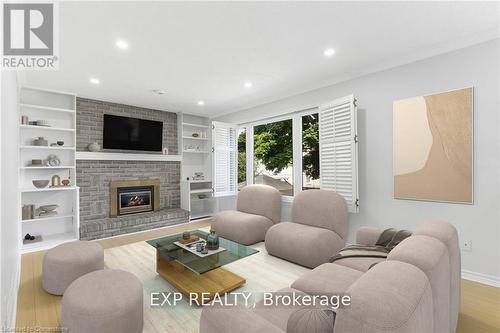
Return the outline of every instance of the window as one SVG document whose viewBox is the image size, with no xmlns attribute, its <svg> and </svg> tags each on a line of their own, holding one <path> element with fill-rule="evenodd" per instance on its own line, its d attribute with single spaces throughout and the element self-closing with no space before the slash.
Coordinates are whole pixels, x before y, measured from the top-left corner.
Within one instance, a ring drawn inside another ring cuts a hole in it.
<svg viewBox="0 0 500 333">
<path fill-rule="evenodd" d="M 320 160 L 319 156 L 320 151 L 319 144 L 319 114 L 317 113 L 305 115 L 301 117 L 302 129 L 302 190 L 315 189 L 320 189 Z"/>
<path fill-rule="evenodd" d="M 357 128 L 356 121 L 356 105 L 354 96 L 350 95 L 316 107 L 263 123 L 247 124 L 238 130 L 238 126 L 220 123 L 214 127 L 214 169 L 215 195 L 233 195 L 246 184 L 267 184 L 279 190 L 286 200 L 303 190 L 318 189 L 333 190 L 344 197 L 350 212 L 358 212 Z"/>
<path fill-rule="evenodd" d="M 238 190 L 241 190 L 247 183 L 246 178 L 247 180 L 247 169 L 246 162 L 247 164 L 246 147 L 246 135 L 247 133 L 246 128 L 240 128 L 238 131 L 238 143 L 237 141 L 238 149 L 238 176 L 237 174 L 238 182 Z"/>
<path fill-rule="evenodd" d="M 293 173 L 293 126 L 292 119 L 285 120 L 268 123 L 253 127 L 254 149 L 253 153 L 254 159 L 254 178 L 253 180 L 255 184 L 264 184 L 269 185 L 279 190 L 282 195 L 287 196 L 294 196 Z"/>
</svg>

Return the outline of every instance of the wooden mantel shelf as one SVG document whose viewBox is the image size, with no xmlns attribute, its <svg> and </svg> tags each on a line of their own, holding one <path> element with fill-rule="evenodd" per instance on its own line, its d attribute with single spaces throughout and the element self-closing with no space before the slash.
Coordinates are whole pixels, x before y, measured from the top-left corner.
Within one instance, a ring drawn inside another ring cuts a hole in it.
<svg viewBox="0 0 500 333">
<path fill-rule="evenodd" d="M 78 151 L 76 154 L 76 160 L 102 160 L 141 161 L 182 161 L 182 155 L 169 155 L 155 154 L 133 153 L 124 153 L 102 152 L 85 152 Z"/>
</svg>

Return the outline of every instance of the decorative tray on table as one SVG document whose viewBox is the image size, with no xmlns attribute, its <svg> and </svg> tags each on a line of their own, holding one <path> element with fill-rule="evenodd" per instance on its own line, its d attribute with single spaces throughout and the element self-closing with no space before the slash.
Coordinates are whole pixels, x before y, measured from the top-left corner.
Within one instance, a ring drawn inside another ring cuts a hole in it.
<svg viewBox="0 0 500 333">
<path fill-rule="evenodd" d="M 206 248 L 206 240 L 201 238 L 196 237 L 192 237 L 187 243 L 186 240 L 180 239 L 179 241 L 175 241 L 174 244 L 198 256 L 203 258 L 214 254 L 222 252 L 227 250 L 224 248 L 219 246 L 219 248 L 215 250 L 208 250 L 208 253 L 204 254 L 200 252 L 197 251 L 197 246 L 198 244 L 202 244 L 202 248 Z"/>
</svg>

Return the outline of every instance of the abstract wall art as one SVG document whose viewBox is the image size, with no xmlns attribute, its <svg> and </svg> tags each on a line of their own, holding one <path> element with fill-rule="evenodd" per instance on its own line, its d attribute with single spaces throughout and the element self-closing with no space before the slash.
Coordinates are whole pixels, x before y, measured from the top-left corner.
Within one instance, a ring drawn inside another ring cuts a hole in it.
<svg viewBox="0 0 500 333">
<path fill-rule="evenodd" d="M 466 203 L 473 204 L 473 87 L 425 96 L 421 96 L 395 101 L 393 105 L 393 151 L 394 197 L 398 199 L 408 199 Z"/>
</svg>

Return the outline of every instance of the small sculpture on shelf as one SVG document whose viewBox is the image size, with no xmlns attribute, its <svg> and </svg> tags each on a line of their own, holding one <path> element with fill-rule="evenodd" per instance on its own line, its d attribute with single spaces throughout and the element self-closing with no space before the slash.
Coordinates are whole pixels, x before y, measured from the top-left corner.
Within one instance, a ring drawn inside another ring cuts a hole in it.
<svg viewBox="0 0 500 333">
<path fill-rule="evenodd" d="M 33 236 L 28 233 L 27 233 L 24 238 L 24 240 L 35 240 L 35 236 Z"/>
<path fill-rule="evenodd" d="M 31 204 L 26 204 L 22 206 L 22 220 L 30 220 L 35 218 L 35 205 Z"/>
<path fill-rule="evenodd" d="M 47 140 L 43 137 L 39 137 L 33 140 L 33 145 L 36 146 L 48 146 L 48 140 Z"/>
<path fill-rule="evenodd" d="M 90 144 L 89 143 L 88 147 L 87 147 L 90 152 L 99 152 L 101 150 L 101 146 L 96 142 L 94 142 Z"/>
<path fill-rule="evenodd" d="M 64 141 L 56 141 L 55 143 L 51 143 L 50 146 L 53 147 L 62 147 L 64 145 Z"/>
<path fill-rule="evenodd" d="M 52 204 L 50 205 L 44 205 L 39 207 L 37 211 L 38 213 L 38 217 L 46 217 L 57 216 L 58 214 L 59 213 L 55 210 L 60 206 L 56 204 Z"/>
<path fill-rule="evenodd" d="M 61 162 L 59 158 L 55 155 L 49 155 L 47 158 L 47 165 L 53 167 L 62 165 L 61 164 Z"/>
<path fill-rule="evenodd" d="M 60 176 L 56 175 L 54 175 L 53 177 L 52 175 L 51 182 L 51 187 L 60 187 L 61 185 L 61 180 Z"/>
<path fill-rule="evenodd" d="M 193 178 L 193 180 L 203 180 L 205 179 L 204 174 L 203 172 L 195 172 Z"/>
</svg>

